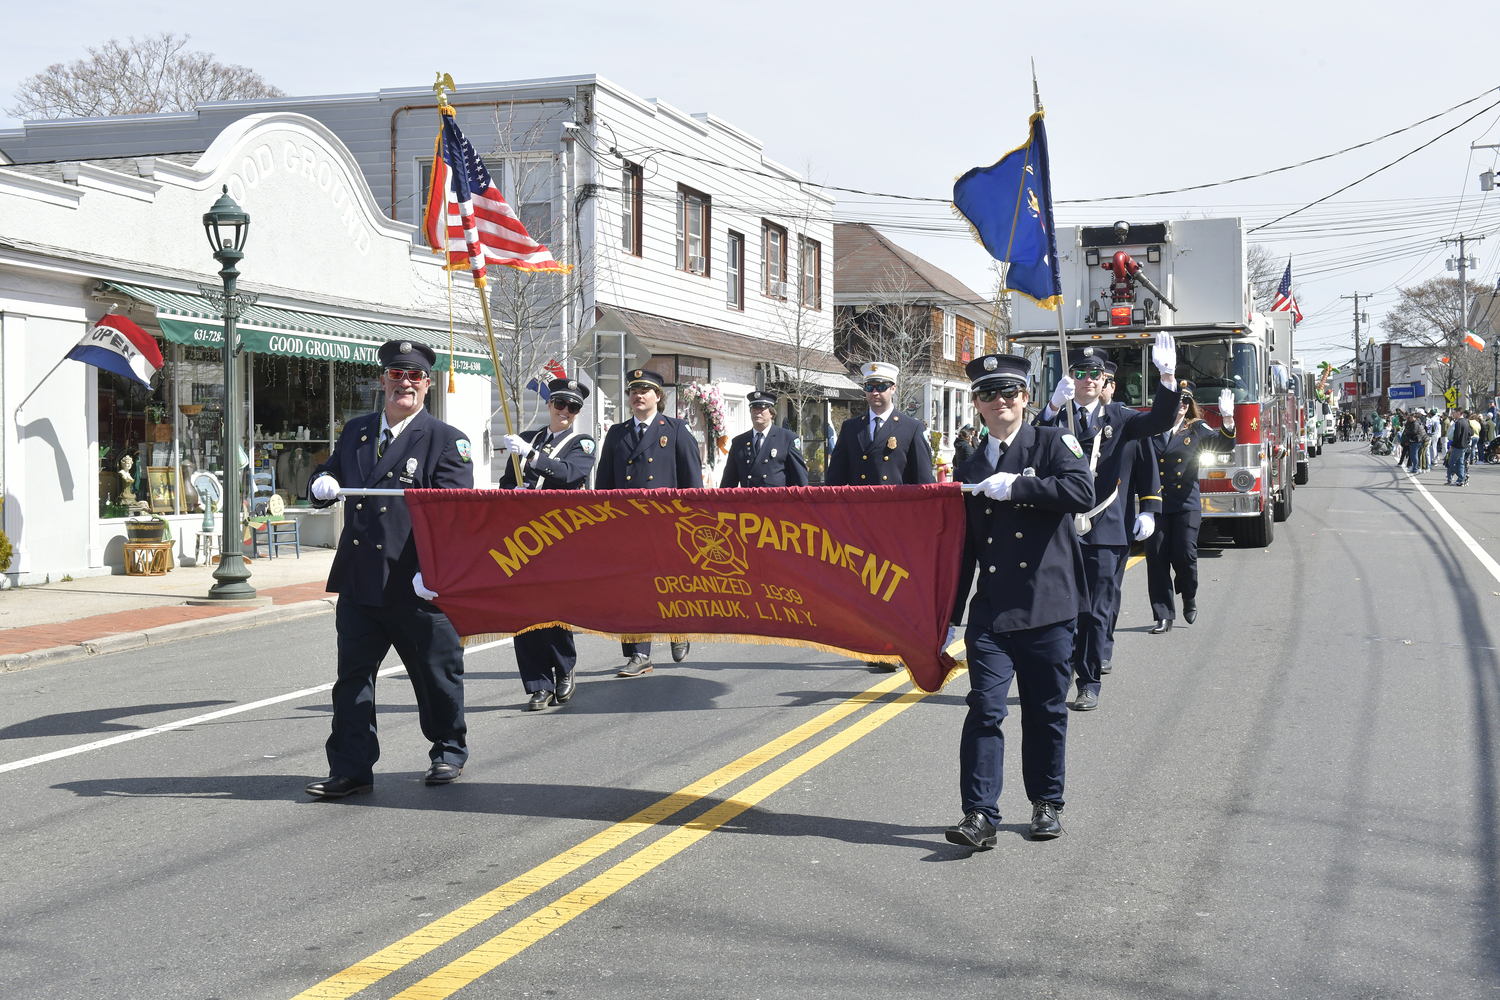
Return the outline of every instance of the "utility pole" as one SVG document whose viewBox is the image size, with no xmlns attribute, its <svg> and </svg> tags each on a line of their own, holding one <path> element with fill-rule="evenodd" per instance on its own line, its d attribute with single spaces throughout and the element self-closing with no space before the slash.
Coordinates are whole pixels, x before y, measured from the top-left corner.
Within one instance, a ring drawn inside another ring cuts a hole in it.
<svg viewBox="0 0 1500 1000">
<path fill-rule="evenodd" d="M 1459 253 L 1456 261 L 1450 257 L 1446 265 L 1450 271 L 1456 269 L 1459 275 L 1460 293 L 1460 321 L 1457 342 L 1450 352 L 1450 376 L 1453 370 L 1453 361 L 1460 357 L 1467 357 L 1462 352 L 1465 346 L 1464 335 L 1468 328 L 1468 302 L 1466 278 L 1468 268 L 1477 266 L 1477 260 L 1467 255 L 1467 244 L 1482 242 L 1483 236 L 1474 237 L 1461 233 L 1455 237 L 1442 239 L 1442 243 L 1458 243 Z M 1468 371 L 1466 362 L 1463 371 Z"/>
<path fill-rule="evenodd" d="M 1353 299 L 1355 373 L 1356 427 L 1362 419 L 1362 398 L 1364 387 L 1364 364 L 1361 352 L 1360 337 L 1360 327 L 1362 318 L 1368 323 L 1368 316 L 1360 311 L 1360 298 L 1370 299 L 1371 295 L 1356 292 L 1352 295 L 1341 296 L 1341 299 Z"/>
</svg>

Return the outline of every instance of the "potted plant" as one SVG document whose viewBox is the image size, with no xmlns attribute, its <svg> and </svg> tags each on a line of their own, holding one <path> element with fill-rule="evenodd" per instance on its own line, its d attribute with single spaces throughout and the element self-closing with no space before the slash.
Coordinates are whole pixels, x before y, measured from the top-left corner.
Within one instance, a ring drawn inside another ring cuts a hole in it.
<svg viewBox="0 0 1500 1000">
<path fill-rule="evenodd" d="M 146 406 L 147 432 L 148 440 L 155 442 L 166 442 L 172 439 L 172 426 L 167 421 L 168 408 L 162 404 L 154 402 Z"/>
<path fill-rule="evenodd" d="M 128 541 L 134 543 L 156 543 L 172 541 L 173 539 L 169 523 L 166 518 L 138 506 L 136 514 L 125 521 Z"/>
</svg>

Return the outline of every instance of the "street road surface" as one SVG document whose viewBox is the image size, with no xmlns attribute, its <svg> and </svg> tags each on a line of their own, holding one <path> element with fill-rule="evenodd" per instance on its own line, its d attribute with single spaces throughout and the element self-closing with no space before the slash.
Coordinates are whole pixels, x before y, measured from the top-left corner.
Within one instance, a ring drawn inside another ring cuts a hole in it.
<svg viewBox="0 0 1500 1000">
<path fill-rule="evenodd" d="M 579 695 L 566 709 L 528 714 L 508 644 L 467 655 L 471 763 L 454 786 L 424 787 L 425 750 L 404 674 L 380 681 L 382 757 L 373 794 L 335 803 L 309 800 L 302 785 L 326 773 L 327 691 L 0 772 L 0 995 L 8 998 L 575 997 L 1482 997 L 1500 996 L 1497 776 L 1500 582 L 1392 462 L 1345 443 L 1327 447 L 1268 550 L 1203 548 L 1199 623 L 1152 637 L 1143 566 L 1129 570 L 1116 659 L 1097 712 L 1071 717 L 1065 837 L 1031 844 L 1013 719 L 999 847 L 972 855 L 945 843 L 941 829 L 957 820 L 957 744 L 967 678 L 930 697 L 848 659 L 784 647 L 695 644 L 690 661 L 637 680 L 617 680 L 618 646 L 583 637 Z M 0 766 L 318 686 L 334 677 L 332 615 L 0 676 Z M 1424 482 L 1481 551 L 1500 556 L 1500 470 L 1479 466 L 1466 490 Z"/>
</svg>

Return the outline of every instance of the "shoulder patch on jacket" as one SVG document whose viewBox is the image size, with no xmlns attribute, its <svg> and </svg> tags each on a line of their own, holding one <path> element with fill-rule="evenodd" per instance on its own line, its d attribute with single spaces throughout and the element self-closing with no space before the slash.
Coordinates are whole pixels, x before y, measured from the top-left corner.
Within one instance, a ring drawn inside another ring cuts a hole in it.
<svg viewBox="0 0 1500 1000">
<path fill-rule="evenodd" d="M 460 438 L 454 443 L 460 458 L 463 462 L 469 462 L 471 458 L 471 446 L 469 441 L 465 438 Z"/>
<path fill-rule="evenodd" d="M 593 439 L 585 437 L 580 440 L 580 446 L 584 453 L 589 455 L 593 454 L 595 443 Z"/>
<path fill-rule="evenodd" d="M 1061 439 L 1075 456 L 1079 458 L 1083 458 L 1083 450 L 1077 438 L 1073 435 L 1068 433 L 1061 434 Z"/>
</svg>

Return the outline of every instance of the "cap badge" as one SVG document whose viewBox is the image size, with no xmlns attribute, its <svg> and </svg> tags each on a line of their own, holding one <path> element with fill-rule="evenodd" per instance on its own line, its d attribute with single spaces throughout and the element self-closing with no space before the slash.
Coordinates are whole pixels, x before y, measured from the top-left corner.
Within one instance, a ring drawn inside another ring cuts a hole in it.
<svg viewBox="0 0 1500 1000">
<path fill-rule="evenodd" d="M 399 345 L 399 352 L 404 354 L 409 353 L 413 350 L 413 346 L 411 342 L 402 341 Z"/>
<path fill-rule="evenodd" d="M 983 362 L 983 366 L 986 371 L 995 371 L 998 367 L 998 361 L 995 357 L 991 356 L 985 358 Z"/>
<path fill-rule="evenodd" d="M 577 391 L 578 387 L 578 383 L 572 379 L 567 382 L 567 388 L 572 391 Z"/>
<path fill-rule="evenodd" d="M 643 370 L 638 369 L 631 372 L 630 377 L 633 379 L 639 378 L 643 375 Z"/>
</svg>

